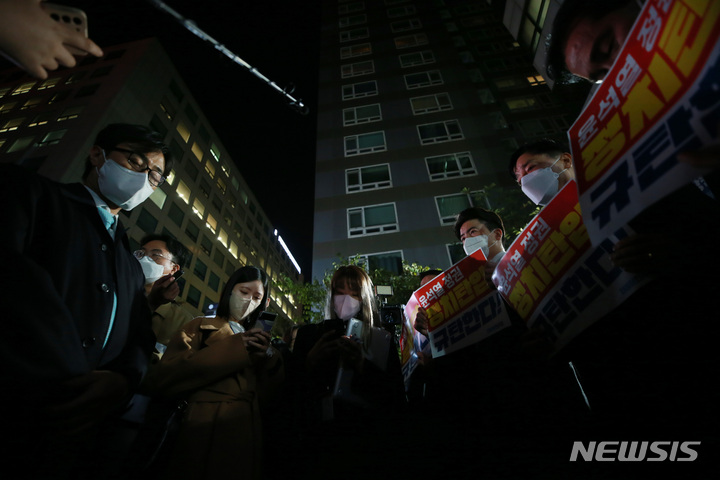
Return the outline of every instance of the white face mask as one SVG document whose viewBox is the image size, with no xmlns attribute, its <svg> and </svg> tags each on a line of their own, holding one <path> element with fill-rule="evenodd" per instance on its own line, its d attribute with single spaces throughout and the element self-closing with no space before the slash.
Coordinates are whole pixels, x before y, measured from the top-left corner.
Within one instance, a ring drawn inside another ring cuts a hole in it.
<svg viewBox="0 0 720 480">
<path fill-rule="evenodd" d="M 155 282 L 164 275 L 164 267 L 156 263 L 150 256 L 145 256 L 138 260 L 142 268 L 145 277 L 145 281 L 146 285 L 151 284 Z"/>
<path fill-rule="evenodd" d="M 361 309 L 361 302 L 349 295 L 335 295 L 333 299 L 334 310 L 340 319 L 344 320 L 348 320 L 354 317 Z"/>
<path fill-rule="evenodd" d="M 137 172 L 123 167 L 112 160 L 107 159 L 103 151 L 105 162 L 98 170 L 98 184 L 100 191 L 105 197 L 124 210 L 131 210 L 146 200 L 153 192 L 153 188 L 150 184 L 147 172 Z"/>
<path fill-rule="evenodd" d="M 489 245 L 489 240 L 487 235 L 483 234 L 472 237 L 467 237 L 463 244 L 463 248 L 466 254 L 466 255 L 470 255 L 479 249 L 481 249 L 486 258 L 489 259 L 489 249 L 498 242 L 496 241 Z"/>
<path fill-rule="evenodd" d="M 230 314 L 238 323 L 249 315 L 260 305 L 260 301 L 247 298 L 233 292 L 230 296 L 229 305 Z"/>
<path fill-rule="evenodd" d="M 558 177 L 568 169 L 565 169 L 558 173 L 552 171 L 552 167 L 562 158 L 558 157 L 554 163 L 549 167 L 535 170 L 526 175 L 521 178 L 521 187 L 526 196 L 532 200 L 537 205 L 546 205 L 557 193 L 559 189 Z"/>
</svg>

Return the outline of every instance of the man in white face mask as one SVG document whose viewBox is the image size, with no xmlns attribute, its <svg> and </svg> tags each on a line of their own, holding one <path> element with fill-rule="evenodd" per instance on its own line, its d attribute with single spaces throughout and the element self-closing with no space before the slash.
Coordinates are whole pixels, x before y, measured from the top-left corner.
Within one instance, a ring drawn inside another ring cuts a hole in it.
<svg viewBox="0 0 720 480">
<path fill-rule="evenodd" d="M 186 264 L 189 253 L 185 246 L 170 236 L 161 234 L 152 234 L 144 236 L 141 242 L 141 248 L 133 253 L 141 265 L 145 279 L 145 290 L 151 310 L 153 310 L 152 325 L 158 344 L 167 345 L 171 337 L 186 323 L 193 319 L 193 315 L 182 306 L 182 300 L 178 297 L 180 293 L 180 287 L 173 276 Z"/>
<path fill-rule="evenodd" d="M 117 216 L 121 208 L 129 209 L 140 203 L 163 182 L 173 164 L 160 135 L 139 125 L 113 124 L 100 131 L 89 153 L 83 184 L 61 184 L 9 164 L 0 166 L 0 221 L 2 266 L 0 281 L 7 331 L 0 341 L 0 379 L 13 390 L 3 397 L 3 408 L 14 413 L 5 425 L 7 434 L 18 440 L 1 457 L 22 463 L 28 478 L 62 478 L 96 458 L 90 453 L 97 442 L 93 436 L 102 422 L 120 413 L 145 371 L 154 343 L 141 266 L 131 253 L 128 238 Z"/>
<path fill-rule="evenodd" d="M 501 218 L 494 212 L 478 207 L 471 207 L 459 213 L 454 226 L 454 232 L 456 236 L 463 244 L 463 249 L 468 256 L 480 248 L 488 260 L 486 267 L 486 279 L 491 288 L 495 288 L 491 278 L 495 268 L 505 254 L 505 250 L 502 241 L 504 233 L 504 226 Z"/>
<path fill-rule="evenodd" d="M 553 141 L 543 140 L 520 148 L 513 155 L 511 159 L 511 172 L 525 194 L 529 198 L 537 205 L 546 205 L 562 187 L 575 177 L 572 165 L 572 156 L 559 144 Z"/>
</svg>

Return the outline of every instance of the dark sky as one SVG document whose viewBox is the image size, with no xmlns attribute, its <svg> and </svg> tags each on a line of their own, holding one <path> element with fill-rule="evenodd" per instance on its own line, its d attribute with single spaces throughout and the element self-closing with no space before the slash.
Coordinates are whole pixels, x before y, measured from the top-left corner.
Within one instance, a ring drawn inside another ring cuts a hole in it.
<svg viewBox="0 0 720 480">
<path fill-rule="evenodd" d="M 223 144 L 231 155 L 274 226 L 288 245 L 308 279 L 311 270 L 317 82 L 317 69 L 320 28 L 319 0 L 259 0 L 165 0 L 166 4 L 188 19 L 195 21 L 198 27 L 281 87 L 293 83 L 296 87 L 293 97 L 302 99 L 311 111 L 304 117 L 289 108 L 284 97 L 262 81 L 194 35 L 169 15 L 143 0 L 56 0 L 56 2 L 83 9 L 88 16 L 89 35 L 100 47 L 153 36 L 160 39 Z"/>
</svg>

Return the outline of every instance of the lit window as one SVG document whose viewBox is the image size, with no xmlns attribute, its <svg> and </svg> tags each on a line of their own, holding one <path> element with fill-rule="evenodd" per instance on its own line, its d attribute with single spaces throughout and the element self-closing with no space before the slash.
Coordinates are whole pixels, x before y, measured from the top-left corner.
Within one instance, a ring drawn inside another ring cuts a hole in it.
<svg viewBox="0 0 720 480">
<path fill-rule="evenodd" d="M 399 56 L 399 60 L 402 68 L 406 68 L 411 67 L 418 65 L 434 63 L 435 59 L 433 52 L 427 49 L 426 51 L 403 54 Z"/>
<path fill-rule="evenodd" d="M 420 34 L 407 35 L 405 36 L 394 38 L 394 42 L 397 49 L 403 49 L 428 44 L 428 40 L 427 35 L 422 33 Z"/>
<path fill-rule="evenodd" d="M 11 95 L 18 95 L 23 94 L 28 92 L 34 87 L 37 82 L 33 81 L 32 82 L 28 82 L 24 83 L 17 87 L 12 91 Z"/>
<path fill-rule="evenodd" d="M 389 164 L 378 165 L 348 169 L 345 171 L 346 175 L 346 193 L 357 192 L 374 189 L 387 188 L 392 186 Z"/>
<path fill-rule="evenodd" d="M 221 154 L 219 148 L 215 143 L 211 144 L 210 151 L 211 155 L 215 160 L 219 162 Z"/>
<path fill-rule="evenodd" d="M 213 164 L 209 161 L 208 160 L 205 164 L 205 169 L 208 174 L 212 179 L 213 177 L 214 179 L 216 170 L 215 169 L 215 165 Z"/>
<path fill-rule="evenodd" d="M 17 103 L 18 102 L 9 102 L 4 104 L 0 104 L 0 114 L 3 114 L 8 112 L 14 108 Z"/>
<path fill-rule="evenodd" d="M 84 108 L 84 106 L 72 106 L 64 109 L 56 121 L 60 122 L 68 120 L 77 118 Z"/>
<path fill-rule="evenodd" d="M 58 84 L 61 78 L 59 77 L 53 77 L 45 80 L 37 87 L 37 90 L 42 90 L 46 89 L 53 88 Z"/>
<path fill-rule="evenodd" d="M 193 153 L 199 161 L 202 161 L 203 155 L 202 147 L 201 146 L 198 142 L 194 142 L 191 149 Z"/>
<path fill-rule="evenodd" d="M 463 139 L 464 137 L 457 120 L 450 120 L 446 121 L 421 125 L 417 126 L 419 136 L 421 144 L 426 145 L 424 144 L 438 143 Z"/>
<path fill-rule="evenodd" d="M 365 134 L 346 136 L 344 140 L 345 152 L 345 156 L 351 156 L 386 151 L 385 136 L 383 131 L 378 131 Z"/>
<path fill-rule="evenodd" d="M 237 245 L 233 242 L 230 242 L 228 249 L 232 256 L 236 259 L 238 259 L 238 249 Z M 247 261 L 247 257 L 243 254 L 240 260 L 243 264 L 244 265 Z"/>
<path fill-rule="evenodd" d="M 190 194 L 191 192 L 187 185 L 186 185 L 184 181 L 180 180 L 180 181 L 177 188 L 177 192 L 179 196 L 184 202 L 189 204 Z"/>
<path fill-rule="evenodd" d="M 218 240 L 226 247 L 228 246 L 228 236 L 224 229 L 220 229 L 218 236 Z"/>
<path fill-rule="evenodd" d="M 440 93 L 419 97 L 411 98 L 410 102 L 413 113 L 415 115 L 425 114 L 443 110 L 451 110 L 453 107 L 448 93 Z"/>
<path fill-rule="evenodd" d="M 50 121 L 54 119 L 55 115 L 55 112 L 45 112 L 38 115 L 29 122 L 27 126 L 30 127 L 45 125 Z"/>
<path fill-rule="evenodd" d="M 522 110 L 528 110 L 535 109 L 540 107 L 540 103 L 535 98 L 531 97 L 519 97 L 515 98 L 507 99 L 505 102 L 508 107 L 511 111 Z"/>
<path fill-rule="evenodd" d="M 15 118 L 4 122 L 0 122 L 0 133 L 8 132 L 17 130 L 19 126 L 21 126 L 25 119 L 25 117 L 21 117 L 19 118 Z"/>
<path fill-rule="evenodd" d="M 477 173 L 472 160 L 471 152 L 464 152 L 428 157 L 425 158 L 427 168 L 430 180 L 434 181 L 463 176 L 473 175 Z"/>
<path fill-rule="evenodd" d="M 340 55 L 341 59 L 351 58 L 354 57 L 368 55 L 372 53 L 372 48 L 370 43 L 365 43 L 346 47 L 342 47 L 340 50 Z"/>
<path fill-rule="evenodd" d="M 190 131 L 188 127 L 181 121 L 177 125 L 176 129 L 177 131 L 180 135 L 183 140 L 187 143 L 189 139 L 190 135 Z"/>
<path fill-rule="evenodd" d="M 201 201 L 197 198 L 196 198 L 193 203 L 192 209 L 196 216 L 201 219 L 203 218 L 205 210 L 205 208 Z"/>
<path fill-rule="evenodd" d="M 212 215 L 208 215 L 208 217 L 206 221 L 206 227 L 210 229 L 213 233 L 216 233 L 217 229 L 217 222 Z"/>
<path fill-rule="evenodd" d="M 166 183 L 170 184 L 168 185 L 173 185 L 174 183 L 175 178 L 175 174 L 174 170 L 171 170 L 166 179 Z"/>
<path fill-rule="evenodd" d="M 366 97 L 367 96 L 373 96 L 378 94 L 378 90 L 376 81 L 372 81 L 357 83 L 350 85 L 344 85 L 342 88 L 342 96 L 343 100 Z"/>
<path fill-rule="evenodd" d="M 438 85 L 443 83 L 442 77 L 438 69 L 433 71 L 430 71 L 408 74 L 404 76 L 407 89 L 414 89 L 426 87 L 434 85 Z"/>
<path fill-rule="evenodd" d="M 226 189 L 227 189 L 225 182 L 219 177 L 218 176 L 216 184 L 219 190 L 224 194 L 226 193 Z"/>
<path fill-rule="evenodd" d="M 348 108 L 343 110 L 343 125 L 346 126 L 364 123 L 374 122 L 382 120 L 380 104 L 373 104 L 364 106 Z"/>
<path fill-rule="evenodd" d="M 160 188 L 156 188 L 154 192 L 150 195 L 149 199 L 158 206 L 158 208 L 162 209 L 167 198 L 167 194 Z"/>
<path fill-rule="evenodd" d="M 33 97 L 35 98 L 28 99 L 20 108 L 20 110 L 26 110 L 34 108 L 41 104 L 45 102 L 45 97 Z"/>
<path fill-rule="evenodd" d="M 528 83 L 532 86 L 546 85 L 546 82 L 543 76 L 539 75 L 534 75 L 536 76 L 528 76 L 527 79 Z"/>
<path fill-rule="evenodd" d="M 356 208 L 351 208 L 347 210 L 348 222 L 348 234 L 350 237 L 388 233 L 398 231 L 398 226 L 397 217 L 394 202 L 388 204 L 371 206 Z"/>
</svg>

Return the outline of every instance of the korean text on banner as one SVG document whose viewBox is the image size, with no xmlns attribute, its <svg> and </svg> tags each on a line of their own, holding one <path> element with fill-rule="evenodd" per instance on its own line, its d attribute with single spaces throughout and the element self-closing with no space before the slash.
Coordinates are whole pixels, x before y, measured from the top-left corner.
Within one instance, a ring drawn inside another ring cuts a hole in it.
<svg viewBox="0 0 720 480">
<path fill-rule="evenodd" d="M 425 309 L 428 317 L 428 330 L 432 356 L 436 358 L 473 344 L 510 325 L 510 321 L 503 301 L 497 293 L 489 287 L 485 278 L 484 264 L 488 261 L 480 249 L 463 259 L 413 293 L 413 297 L 417 303 Z"/>
<path fill-rule="evenodd" d="M 640 279 L 613 265 L 610 259 L 614 244 L 631 233 L 628 229 L 619 229 L 596 246 L 592 246 L 581 214 L 576 183 L 571 180 L 528 225 L 512 244 L 496 269 L 492 279 L 500 292 L 530 328 L 542 326 L 551 338 L 556 348 L 560 349 L 572 338 L 627 299 L 643 283 Z"/>
<path fill-rule="evenodd" d="M 677 162 L 676 153 L 695 150 L 716 140 L 720 123 L 720 96 L 717 92 L 720 75 L 720 1 L 664 0 L 648 0 L 633 27 L 623 48 L 610 71 L 583 112 L 568 132 L 586 225 L 593 244 L 598 244 L 654 202 L 696 179 L 703 171 Z"/>
</svg>

